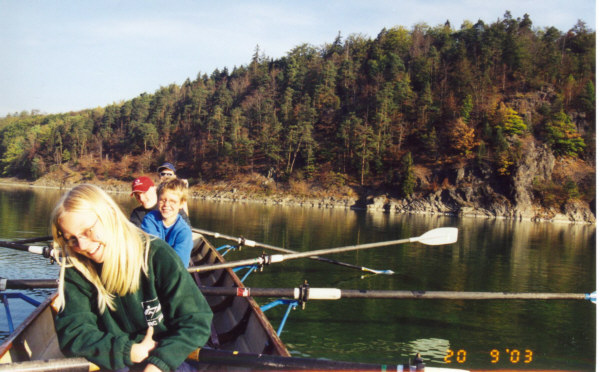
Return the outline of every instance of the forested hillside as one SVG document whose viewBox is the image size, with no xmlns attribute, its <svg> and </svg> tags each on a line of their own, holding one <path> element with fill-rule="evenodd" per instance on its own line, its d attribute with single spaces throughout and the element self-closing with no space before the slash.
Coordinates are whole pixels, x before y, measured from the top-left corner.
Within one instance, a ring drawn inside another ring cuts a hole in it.
<svg viewBox="0 0 600 372">
<path fill-rule="evenodd" d="M 35 112 L 16 114 L 0 119 L 0 166 L 3 176 L 36 179 L 64 165 L 93 178 L 118 178 L 126 180 L 153 170 L 164 160 L 178 164 L 179 174 L 194 184 L 226 179 L 253 172 L 274 178 L 281 186 L 295 179 L 325 187 L 353 186 L 357 189 L 377 188 L 402 198 L 424 195 L 457 183 L 454 173 L 458 168 L 486 181 L 498 193 L 510 199 L 514 193 L 516 171 L 528 151 L 546 151 L 560 164 L 586 165 L 592 171 L 574 176 L 567 172 L 535 180 L 529 189 L 538 204 L 558 205 L 574 198 L 590 203 L 595 197 L 595 33 L 580 22 L 565 34 L 551 26 L 535 27 L 527 14 L 516 19 L 509 12 L 492 24 L 466 22 L 457 29 L 448 24 L 433 27 L 425 24 L 384 29 L 374 39 L 361 35 L 337 36 L 330 45 L 298 45 L 278 60 L 264 55 L 258 46 L 248 65 L 202 74 L 180 85 L 173 84 L 127 101 L 83 111 L 49 115 Z"/>
</svg>

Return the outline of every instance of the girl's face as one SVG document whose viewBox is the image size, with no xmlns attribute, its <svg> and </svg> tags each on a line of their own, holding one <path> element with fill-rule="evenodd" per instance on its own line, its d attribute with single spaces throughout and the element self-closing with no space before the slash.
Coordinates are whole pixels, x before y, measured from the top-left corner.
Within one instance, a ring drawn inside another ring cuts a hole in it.
<svg viewBox="0 0 600 372">
<path fill-rule="evenodd" d="M 179 194 L 171 190 L 163 190 L 158 199 L 158 209 L 161 215 L 166 226 L 170 226 L 176 219 L 179 212 L 183 205 L 181 198 Z"/>
<path fill-rule="evenodd" d="M 105 244 L 100 240 L 103 232 L 103 227 L 96 214 L 92 212 L 65 212 L 58 218 L 58 227 L 67 245 L 77 253 L 89 258 L 96 263 L 100 263 L 104 262 Z"/>
</svg>

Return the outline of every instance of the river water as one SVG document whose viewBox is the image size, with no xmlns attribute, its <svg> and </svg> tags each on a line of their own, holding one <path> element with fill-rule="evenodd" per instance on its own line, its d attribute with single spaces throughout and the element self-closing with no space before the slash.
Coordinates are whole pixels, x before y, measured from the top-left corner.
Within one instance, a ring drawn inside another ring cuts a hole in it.
<svg viewBox="0 0 600 372">
<path fill-rule="evenodd" d="M 458 243 L 446 246 L 426 246 L 416 243 L 337 254 L 330 258 L 376 269 L 395 271 L 394 275 L 375 275 L 307 259 L 293 260 L 265 267 L 263 271 L 252 273 L 244 283 L 250 287 L 297 287 L 306 280 L 313 287 L 333 287 L 345 289 L 391 290 L 591 293 L 595 290 L 596 260 L 596 226 L 522 222 L 486 219 L 463 219 L 441 216 L 412 216 L 348 210 L 268 206 L 257 203 L 225 203 L 190 200 L 189 204 L 192 226 L 298 251 L 304 251 L 405 238 L 420 235 L 433 228 L 445 226 L 459 227 Z M 596 305 L 583 300 L 414 300 L 343 299 L 335 301 L 309 301 L 304 308 L 292 311 L 280 337 L 293 355 L 375 363 L 405 363 L 417 352 L 422 353 L 427 365 L 477 369 L 537 369 L 594 370 L 596 343 Z M 51 211 L 61 194 L 59 190 L 2 187 L 0 191 L 0 241 L 49 235 L 48 222 Z M 33 254 L 0 248 L 0 276 L 12 279 L 56 278 L 58 267 Z M 14 298 L 10 303 L 15 323 L 22 321 L 34 307 Z M 255 257 L 263 253 L 255 247 L 226 254 L 228 260 Z M 286 309 L 280 306 L 265 313 L 277 330 Z M 134 207 L 133 200 L 126 193 L 113 196 L 127 212 Z M 6 315 L 0 309 L 0 340 L 7 335 Z M 40 300 L 51 294 L 50 290 L 32 290 L 25 293 Z M 219 246 L 228 242 L 212 239 Z M 271 300 L 258 298 L 261 305 Z"/>
</svg>

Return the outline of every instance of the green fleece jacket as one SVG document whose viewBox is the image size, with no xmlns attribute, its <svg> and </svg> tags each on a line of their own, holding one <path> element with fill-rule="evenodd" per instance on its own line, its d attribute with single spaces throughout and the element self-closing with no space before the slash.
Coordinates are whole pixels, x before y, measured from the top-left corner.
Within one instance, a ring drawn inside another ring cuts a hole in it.
<svg viewBox="0 0 600 372">
<path fill-rule="evenodd" d="M 116 311 L 112 311 L 108 308 L 100 315 L 97 306 L 97 292 L 94 286 L 88 281 L 74 268 L 67 268 L 65 274 L 65 308 L 57 316 L 55 325 L 61 350 L 68 356 L 82 356 L 103 368 L 112 370 L 132 366 L 131 355 L 131 346 L 143 339 L 149 326 L 154 326 L 154 339 L 159 345 L 151 352 L 147 361 L 165 371 L 174 370 L 182 363 L 190 352 L 204 345 L 210 334 L 212 312 L 207 302 L 173 249 L 163 240 L 155 239 L 150 244 L 148 276 L 142 275 L 140 290 L 135 293 L 115 298 Z"/>
</svg>

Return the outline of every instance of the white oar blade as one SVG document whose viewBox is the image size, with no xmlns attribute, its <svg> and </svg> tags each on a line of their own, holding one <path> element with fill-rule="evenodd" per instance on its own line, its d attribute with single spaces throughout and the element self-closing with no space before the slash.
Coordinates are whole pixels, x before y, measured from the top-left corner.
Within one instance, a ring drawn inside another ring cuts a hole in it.
<svg viewBox="0 0 600 372">
<path fill-rule="evenodd" d="M 442 228 L 437 228 L 429 231 L 414 240 L 414 241 L 419 242 L 426 245 L 438 245 L 451 244 L 456 242 L 458 234 L 458 229 L 453 227 L 444 227 Z"/>
</svg>

